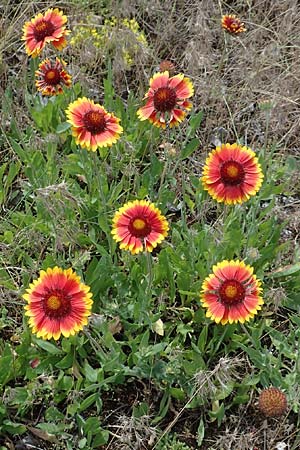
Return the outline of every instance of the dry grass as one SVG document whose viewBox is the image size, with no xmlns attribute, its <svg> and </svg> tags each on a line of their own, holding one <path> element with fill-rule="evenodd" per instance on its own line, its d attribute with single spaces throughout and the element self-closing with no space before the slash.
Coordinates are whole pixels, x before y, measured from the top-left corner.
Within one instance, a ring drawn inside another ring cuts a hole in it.
<svg viewBox="0 0 300 450">
<path fill-rule="evenodd" d="M 205 0 L 198 3 L 191 1 L 164 1 L 154 0 L 150 3 L 145 0 L 119 2 L 112 0 L 108 9 L 115 17 L 135 17 L 148 37 L 150 44 L 150 49 L 146 59 L 137 60 L 134 69 L 126 73 L 116 65 L 115 74 L 121 92 L 135 85 L 137 80 L 147 83 L 149 76 L 158 65 L 161 59 L 168 58 L 174 62 L 177 69 L 192 77 L 196 90 L 195 107 L 205 111 L 205 122 L 200 131 L 203 147 L 210 146 L 214 128 L 224 127 L 223 134 L 230 142 L 239 139 L 256 148 L 268 142 L 276 142 L 282 151 L 297 155 L 299 134 L 300 76 L 299 58 L 300 54 L 300 7 L 295 0 L 270 1 L 264 0 L 233 1 L 228 2 Z M 9 85 L 10 78 L 19 74 L 20 69 L 26 64 L 26 57 L 15 29 L 21 29 L 24 21 L 42 7 L 54 6 L 52 2 L 26 3 L 16 3 L 10 0 L 6 0 L 3 7 L 2 26 L 1 64 L 2 86 Z M 101 23 L 101 15 L 97 3 L 87 8 L 77 2 L 59 2 L 54 5 L 62 7 L 70 14 L 71 26 L 81 23 L 87 12 L 95 15 Z M 227 35 L 220 28 L 220 18 L 223 13 L 237 14 L 245 23 L 248 31 L 238 36 Z M 100 73 L 96 59 L 88 77 L 91 84 L 100 81 Z M 80 79 L 78 71 L 84 67 L 85 54 L 81 58 L 80 65 L 73 60 L 73 74 Z"/>
<path fill-rule="evenodd" d="M 206 0 L 196 3 L 192 1 L 162 2 L 155 0 L 150 3 L 142 0 L 131 2 L 111 2 L 112 13 L 118 15 L 134 15 L 152 40 L 152 56 L 147 67 L 138 67 L 145 73 L 145 81 L 161 59 L 168 58 L 176 64 L 177 68 L 192 77 L 196 87 L 196 108 L 205 110 L 205 127 L 200 130 L 204 148 L 210 144 L 213 128 L 225 127 L 227 140 L 243 139 L 250 146 L 258 147 L 269 142 L 275 142 L 280 145 L 281 150 L 297 154 L 297 145 L 299 129 L 300 74 L 299 61 L 300 25 L 299 6 L 295 0 L 270 1 L 266 0 L 233 1 L 227 2 Z M 220 16 L 225 13 L 237 14 L 245 22 L 247 32 L 236 37 L 224 33 L 220 28 Z M 268 133 L 266 129 L 266 118 L 268 122 Z M 269 108 L 262 107 L 269 102 Z"/>
</svg>

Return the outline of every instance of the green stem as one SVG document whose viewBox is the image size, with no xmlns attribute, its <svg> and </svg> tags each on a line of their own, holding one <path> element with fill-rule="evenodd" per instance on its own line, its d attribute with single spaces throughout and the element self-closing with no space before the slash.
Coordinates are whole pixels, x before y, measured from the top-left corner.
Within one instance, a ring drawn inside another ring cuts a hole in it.
<svg viewBox="0 0 300 450">
<path fill-rule="evenodd" d="M 95 152 L 93 154 L 93 164 L 92 171 L 96 180 L 97 190 L 100 195 L 101 206 L 99 209 L 99 213 L 104 217 L 105 231 L 109 247 L 110 253 L 112 255 L 112 240 L 111 235 L 109 231 L 110 229 L 110 225 L 108 221 L 108 216 L 107 203 L 104 191 L 103 192 L 103 187 L 101 178 L 105 176 L 103 172 L 103 164 L 99 164 L 99 160 Z"/>
<path fill-rule="evenodd" d="M 252 236 L 254 231 L 257 226 L 257 222 L 256 217 L 260 203 L 258 199 L 256 197 L 255 202 L 256 202 L 254 206 L 252 207 L 251 208 L 251 215 L 250 220 L 247 220 L 247 215 L 245 215 L 244 229 L 245 227 L 246 228 L 249 223 L 250 221 L 250 226 L 247 231 L 245 228 L 245 231 L 245 232 L 247 236 L 246 242 L 244 246 L 244 255 L 245 257 L 248 250 L 249 245 L 249 241 Z"/>
<path fill-rule="evenodd" d="M 151 305 L 152 294 L 153 280 L 153 263 L 152 256 L 149 252 L 145 250 L 146 255 L 146 259 L 148 276 L 146 277 L 147 283 L 144 299 L 142 306 L 142 313 L 143 315 L 146 319 L 149 324 L 151 324 L 151 321 L 148 313 L 151 309 L 150 305 Z"/>
<path fill-rule="evenodd" d="M 243 323 L 240 324 L 240 325 L 244 332 L 247 336 L 249 340 L 253 345 L 256 350 L 256 344 L 252 337 Z"/>
<path fill-rule="evenodd" d="M 181 180 L 182 198 L 182 202 L 181 215 L 183 227 L 187 232 L 186 214 L 185 194 L 186 192 L 185 173 L 184 170 L 183 165 L 180 166 L 181 172 Z"/>
<path fill-rule="evenodd" d="M 170 160 L 169 156 L 166 151 L 165 153 L 166 159 L 161 176 L 160 181 L 160 185 L 158 190 L 157 199 L 158 204 L 160 201 L 160 197 L 163 186 L 165 179 L 166 175 L 169 171 L 170 167 Z"/>
</svg>

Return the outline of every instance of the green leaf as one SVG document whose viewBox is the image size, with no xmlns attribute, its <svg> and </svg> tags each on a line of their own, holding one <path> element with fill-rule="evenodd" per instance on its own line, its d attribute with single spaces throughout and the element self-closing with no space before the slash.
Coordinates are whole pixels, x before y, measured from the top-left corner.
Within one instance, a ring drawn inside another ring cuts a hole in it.
<svg viewBox="0 0 300 450">
<path fill-rule="evenodd" d="M 0 180 L 2 185 L 3 185 L 2 180 L 4 176 L 5 170 L 6 172 L 7 163 L 4 163 L 0 168 Z"/>
<path fill-rule="evenodd" d="M 153 419 L 151 423 L 154 425 L 161 421 L 166 415 L 168 411 L 170 402 L 171 400 L 169 393 L 165 391 L 165 392 L 160 402 L 160 405 L 159 412 L 155 418 Z"/>
<path fill-rule="evenodd" d="M 201 446 L 205 435 L 205 428 L 203 418 L 201 418 L 201 419 L 198 426 L 197 433 L 197 443 L 199 447 Z"/>
<path fill-rule="evenodd" d="M 66 391 L 71 391 L 71 390 L 73 387 L 74 381 L 72 377 L 70 376 L 65 375 L 62 379 L 60 383 L 59 382 L 60 386 L 59 387 Z"/>
<path fill-rule="evenodd" d="M 21 166 L 20 162 L 15 162 L 17 163 L 11 162 L 9 166 L 9 170 L 4 184 L 5 184 L 5 188 L 6 190 L 10 187 L 19 171 Z"/>
<path fill-rule="evenodd" d="M 83 438 L 78 441 L 78 445 L 79 449 L 84 449 L 86 448 L 87 440 L 86 438 Z"/>
<path fill-rule="evenodd" d="M 12 244 L 14 240 L 14 235 L 12 231 L 8 230 L 4 231 L 3 235 L 3 239 L 0 238 L 4 243 L 8 244 Z"/>
<path fill-rule="evenodd" d="M 249 401 L 249 397 L 250 398 L 248 394 L 241 394 L 243 395 L 238 395 L 234 397 L 233 404 L 245 404 Z"/>
<path fill-rule="evenodd" d="M 84 430 L 87 435 L 88 432 L 92 432 L 92 434 L 95 434 L 101 430 L 99 418 L 97 417 L 89 417 L 86 421 L 84 425 Z"/>
<path fill-rule="evenodd" d="M 6 356 L 2 356 L 0 359 L 0 385 L 5 385 L 13 375 L 12 374 L 13 363 L 13 359 L 12 355 L 8 355 Z"/>
<path fill-rule="evenodd" d="M 133 410 L 132 413 L 133 417 L 138 418 L 149 414 L 149 406 L 146 402 L 142 402 L 136 406 L 133 406 Z"/>
<path fill-rule="evenodd" d="M 85 376 L 87 380 L 93 383 L 95 383 L 97 380 L 98 375 L 98 371 L 97 369 L 93 369 L 88 363 L 87 361 L 84 362 L 83 371 Z"/>
<path fill-rule="evenodd" d="M 110 433 L 109 432 L 109 431 L 101 429 L 101 432 L 98 432 L 94 438 L 92 442 L 92 446 L 97 449 L 101 446 L 105 445 L 108 441 Z"/>
<path fill-rule="evenodd" d="M 63 133 L 69 129 L 71 128 L 71 124 L 67 122 L 63 122 L 61 123 L 57 126 L 56 131 L 58 134 Z"/>
<path fill-rule="evenodd" d="M 38 428 L 50 434 L 61 434 L 62 430 L 62 429 L 64 426 L 64 424 L 62 423 L 58 425 L 50 422 L 45 422 L 37 424 L 37 428 Z"/>
<path fill-rule="evenodd" d="M 62 352 L 62 350 L 57 347 L 53 344 L 47 341 L 36 339 L 36 344 L 41 348 L 47 352 L 54 355 L 61 354 Z"/>
<path fill-rule="evenodd" d="M 29 158 L 28 154 L 27 149 L 23 149 L 20 144 L 15 141 L 16 140 L 10 139 L 10 143 L 13 149 L 18 156 L 23 162 L 27 162 Z"/>
<path fill-rule="evenodd" d="M 55 407 L 53 406 L 51 406 L 46 410 L 45 415 L 45 419 L 50 422 L 55 422 L 63 420 L 65 416 Z"/>
<path fill-rule="evenodd" d="M 288 172 L 292 172 L 297 170 L 298 166 L 298 162 L 296 158 L 290 155 L 288 155 L 286 159 L 286 164 Z"/>
<path fill-rule="evenodd" d="M 71 352 L 65 356 L 62 360 L 55 365 L 58 368 L 62 369 L 66 369 L 72 367 L 74 360 L 74 356 L 72 352 Z"/>
<path fill-rule="evenodd" d="M 2 431 L 5 431 L 12 435 L 17 435 L 22 434 L 26 432 L 26 426 L 22 424 L 18 423 L 15 423 L 9 420 L 4 420 L 2 425 L 1 428 Z"/>
<path fill-rule="evenodd" d="M 217 401 L 213 403 L 213 410 L 209 412 L 209 414 L 212 418 L 216 418 L 218 423 L 218 427 L 220 426 L 222 421 L 225 414 L 225 408 L 223 403 L 221 403 L 220 407 L 218 402 L 218 401 Z"/>
<path fill-rule="evenodd" d="M 194 115 L 190 118 L 189 125 L 187 132 L 187 136 L 189 137 L 194 136 L 196 131 L 199 127 L 202 121 L 203 117 L 203 111 L 200 111 Z"/>
<path fill-rule="evenodd" d="M 92 394 L 83 400 L 80 405 L 79 410 L 81 412 L 85 410 L 95 403 L 98 400 L 99 396 L 99 392 Z"/>
<path fill-rule="evenodd" d="M 203 326 L 203 327 L 198 339 L 198 347 L 202 353 L 204 352 L 207 340 L 208 334 L 208 326 Z"/>
<path fill-rule="evenodd" d="M 200 143 L 199 139 L 195 138 L 193 138 L 186 146 L 182 151 L 180 156 L 181 160 L 183 160 L 190 156 L 195 150 L 199 147 Z"/>
<path fill-rule="evenodd" d="M 282 267 L 279 268 L 269 274 L 268 275 L 272 278 L 276 278 L 288 276 L 298 274 L 296 273 L 300 272 L 300 262 Z"/>
<path fill-rule="evenodd" d="M 17 387 L 10 390 L 9 395 L 10 399 L 9 400 L 9 405 L 20 405 L 25 403 L 29 396 L 30 395 L 27 389 L 22 387 Z"/>
<path fill-rule="evenodd" d="M 225 384 L 227 385 L 222 386 L 222 387 L 217 393 L 215 396 L 216 399 L 218 400 L 222 400 L 229 396 L 233 390 L 234 386 L 234 382 L 230 381 Z"/>
<path fill-rule="evenodd" d="M 185 393 L 182 388 L 171 387 L 169 391 L 170 391 L 170 395 L 174 398 L 175 398 L 181 401 L 185 401 L 184 400 L 186 396 Z"/>
</svg>

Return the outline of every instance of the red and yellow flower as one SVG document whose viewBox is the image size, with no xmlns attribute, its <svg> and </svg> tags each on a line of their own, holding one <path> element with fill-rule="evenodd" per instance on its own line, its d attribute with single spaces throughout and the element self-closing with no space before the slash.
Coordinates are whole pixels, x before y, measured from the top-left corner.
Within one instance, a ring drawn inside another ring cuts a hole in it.
<svg viewBox="0 0 300 450">
<path fill-rule="evenodd" d="M 49 268 L 45 271 L 40 271 L 40 277 L 32 282 L 23 297 L 27 302 L 25 315 L 29 317 L 29 324 L 32 328 L 32 332 L 43 339 L 51 339 L 52 337 L 56 340 L 62 335 L 66 337 L 73 335 L 82 329 L 88 322 L 88 317 L 91 313 L 92 303 L 92 294 L 89 287 L 80 282 L 80 278 L 71 268 L 64 270 L 56 266 L 53 269 Z"/>
<path fill-rule="evenodd" d="M 137 111 L 137 114 L 140 120 L 148 120 L 155 126 L 163 128 L 168 124 L 172 127 L 182 122 L 186 115 L 186 111 L 191 109 L 192 103 L 186 99 L 190 98 L 194 94 L 194 90 L 192 82 L 182 74 L 178 74 L 174 76 L 170 77 L 168 71 L 156 73 L 150 81 L 150 87 L 145 96 L 146 104 Z"/>
<path fill-rule="evenodd" d="M 160 210 L 147 200 L 135 200 L 127 203 L 117 211 L 113 219 L 113 225 L 112 234 L 115 241 L 120 242 L 120 248 L 128 250 L 133 254 L 136 254 L 143 251 L 144 249 L 149 252 L 164 240 L 168 233 L 169 227 L 166 218 L 161 214 Z"/>
<path fill-rule="evenodd" d="M 72 133 L 77 144 L 86 149 L 94 151 L 98 148 L 112 146 L 112 144 L 116 143 L 124 129 L 119 124 L 120 120 L 112 114 L 107 112 L 104 107 L 85 97 L 78 99 L 69 105 L 68 109 L 66 110 L 67 120 L 72 126 Z"/>
<path fill-rule="evenodd" d="M 221 21 L 222 28 L 228 32 L 232 34 L 237 34 L 246 31 L 246 27 L 245 29 L 244 24 L 236 15 L 223 15 Z"/>
<path fill-rule="evenodd" d="M 23 36 L 22 38 L 25 42 L 26 53 L 30 56 L 35 57 L 39 55 L 45 46 L 49 42 L 58 50 L 62 50 L 67 44 L 66 36 L 71 32 L 66 29 L 67 18 L 63 13 L 63 12 L 56 8 L 49 8 L 44 14 L 40 13 L 35 16 L 31 21 L 26 22 L 23 28 Z"/>
<path fill-rule="evenodd" d="M 63 86 L 70 87 L 72 78 L 70 74 L 65 70 L 66 64 L 64 61 L 57 58 L 54 63 L 47 58 L 39 64 L 39 69 L 35 73 L 36 77 L 36 81 L 35 83 L 38 91 L 39 91 L 44 95 L 54 96 L 63 93 Z"/>
<path fill-rule="evenodd" d="M 261 167 L 255 154 L 250 148 L 236 144 L 228 144 L 223 144 L 212 151 L 206 160 L 205 166 L 203 170 L 202 183 L 204 187 L 213 198 L 219 202 L 223 202 L 226 204 L 233 204 L 242 203 L 248 200 L 252 196 L 256 194 L 262 185 L 263 175 Z"/>
<path fill-rule="evenodd" d="M 261 307 L 264 302 L 261 296 L 262 289 L 260 280 L 257 280 L 252 268 L 239 260 L 233 261 L 224 260 L 213 267 L 213 273 L 208 276 L 202 284 L 201 301 L 203 307 L 207 308 L 206 316 L 220 324 L 243 322 L 251 320 Z"/>
</svg>

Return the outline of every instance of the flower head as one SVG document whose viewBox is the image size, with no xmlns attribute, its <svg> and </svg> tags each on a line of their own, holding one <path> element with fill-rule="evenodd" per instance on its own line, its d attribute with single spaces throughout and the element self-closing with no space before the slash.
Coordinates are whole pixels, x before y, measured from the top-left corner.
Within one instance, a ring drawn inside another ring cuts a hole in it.
<svg viewBox="0 0 300 450">
<path fill-rule="evenodd" d="M 262 185 L 263 175 L 261 167 L 255 154 L 251 149 L 235 144 L 227 144 L 222 145 L 211 152 L 206 160 L 205 166 L 203 170 L 202 182 L 204 187 L 213 198 L 219 202 L 223 202 L 226 204 L 233 204 L 242 203 L 248 200 L 252 196 L 256 194 Z"/>
<path fill-rule="evenodd" d="M 162 72 L 168 71 L 170 73 L 168 74 L 173 74 L 175 70 L 175 65 L 169 60 L 162 60 L 159 65 L 159 71 Z"/>
<path fill-rule="evenodd" d="M 98 148 L 111 146 L 118 140 L 123 129 L 119 124 L 120 120 L 112 114 L 107 112 L 104 107 L 87 98 L 83 97 L 71 103 L 66 111 L 68 122 L 72 124 L 72 133 L 75 138 L 76 144 L 78 144 L 82 147 L 94 151 Z"/>
<path fill-rule="evenodd" d="M 186 115 L 186 110 L 190 110 L 192 106 L 191 102 L 187 100 L 189 98 L 194 94 L 194 89 L 191 81 L 182 74 L 180 74 L 170 77 L 168 71 L 156 73 L 150 81 L 150 87 L 145 96 L 146 104 L 137 111 L 137 114 L 140 120 L 149 120 L 154 126 L 165 128 L 167 123 L 172 127 L 182 122 Z"/>
<path fill-rule="evenodd" d="M 58 267 L 54 267 L 53 269 L 49 268 L 45 271 L 42 270 L 38 279 L 32 282 L 23 297 L 27 302 L 25 315 L 29 317 L 29 324 L 32 328 L 32 332 L 44 339 L 50 339 L 53 337 L 56 341 L 63 334 L 66 338 L 83 329 L 83 326 L 88 324 L 88 317 L 91 313 L 92 301 L 92 293 L 89 292 L 90 288 L 81 282 L 79 277 L 71 268 L 64 270 Z"/>
<path fill-rule="evenodd" d="M 208 276 L 202 284 L 201 301 L 203 307 L 207 308 L 206 316 L 218 323 L 224 324 L 229 323 L 239 322 L 243 323 L 254 317 L 254 316 L 261 307 L 263 300 L 261 296 L 261 283 L 253 273 L 253 268 L 238 260 L 234 261 L 224 260 L 213 267 L 213 273 Z"/>
<path fill-rule="evenodd" d="M 35 16 L 31 21 L 25 23 L 23 30 L 23 36 L 22 38 L 25 42 L 26 53 L 30 56 L 35 57 L 39 55 L 47 43 L 51 42 L 56 49 L 61 50 L 67 45 L 66 35 L 70 33 L 66 28 L 67 17 L 63 13 L 63 12 L 56 8 L 55 9 L 49 8 L 44 14 L 40 13 Z"/>
<path fill-rule="evenodd" d="M 244 23 L 237 17 L 234 15 L 223 15 L 221 21 L 222 28 L 228 32 L 232 34 L 236 34 L 247 31 L 246 30 L 245 26 L 244 28 Z"/>
<path fill-rule="evenodd" d="M 169 227 L 166 218 L 161 214 L 160 210 L 147 200 L 136 200 L 127 203 L 116 212 L 113 221 L 113 227 L 112 234 L 114 239 L 118 242 L 120 242 L 120 248 L 123 249 L 130 250 L 132 254 L 136 254 L 144 250 L 151 252 L 158 244 L 162 242 L 167 235 Z"/>
<path fill-rule="evenodd" d="M 259 409 L 265 416 L 270 417 L 276 417 L 280 416 L 286 412 L 287 406 L 287 401 L 286 396 L 279 388 L 271 387 L 266 389 L 262 390 L 259 396 Z"/>
<path fill-rule="evenodd" d="M 71 85 L 71 75 L 63 68 L 67 65 L 64 61 L 57 58 L 54 63 L 47 58 L 39 64 L 39 69 L 35 73 L 36 77 L 36 81 L 35 83 L 37 88 L 43 95 L 47 95 L 52 96 L 63 93 L 63 86 L 70 87 Z"/>
</svg>

